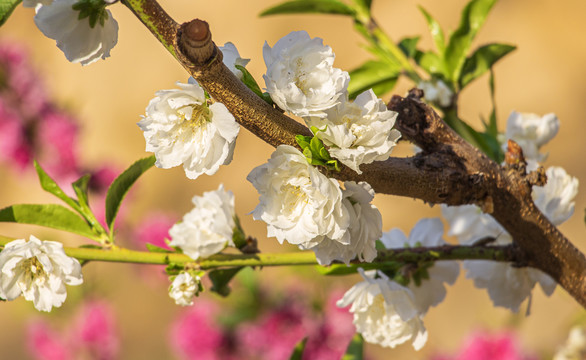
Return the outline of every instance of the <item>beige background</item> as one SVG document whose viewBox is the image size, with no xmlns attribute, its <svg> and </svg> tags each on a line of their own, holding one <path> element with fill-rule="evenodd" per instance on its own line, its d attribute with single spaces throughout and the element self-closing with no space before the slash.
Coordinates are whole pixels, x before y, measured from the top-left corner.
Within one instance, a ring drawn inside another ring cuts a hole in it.
<svg viewBox="0 0 586 360">
<path fill-rule="evenodd" d="M 82 155 L 88 165 L 111 161 L 122 167 L 145 155 L 143 135 L 136 124 L 155 91 L 173 87 L 175 81 L 186 81 L 187 74 L 126 8 L 118 4 L 111 8 L 119 24 L 119 40 L 110 58 L 87 67 L 68 63 L 53 41 L 44 37 L 34 26 L 32 10 L 19 7 L 0 31 L 0 37 L 26 43 L 30 48 L 33 61 L 42 71 L 42 79 L 58 102 L 78 114 L 83 126 L 81 139 Z M 474 45 L 490 42 L 504 42 L 517 45 L 518 49 L 495 68 L 499 123 L 502 129 L 509 113 L 513 110 L 542 114 L 554 111 L 562 121 L 559 135 L 545 149 L 551 152 L 546 165 L 561 166 L 586 184 L 584 125 L 586 109 L 586 1 L 519 0 L 498 2 Z M 549 354 L 565 338 L 569 324 L 584 310 L 559 287 L 551 298 L 545 298 L 539 288 L 534 293 L 532 315 L 527 318 L 491 306 L 486 292 L 474 290 L 472 283 L 462 275 L 443 303 L 430 311 L 425 320 L 430 339 L 423 351 L 415 353 L 408 344 L 391 351 L 369 346 L 373 358 L 421 359 L 439 349 L 447 351 L 455 349 L 466 334 L 477 328 L 496 329 L 511 326 L 518 328 L 524 346 L 534 352 Z M 259 11 L 279 1 L 200 1 L 175 0 L 163 2 L 164 7 L 180 22 L 196 17 L 207 20 L 210 24 L 216 44 L 234 41 L 243 57 L 252 58 L 248 68 L 262 85 L 262 46 L 265 40 L 272 44 L 292 30 L 307 30 L 312 37 L 320 37 L 336 51 L 336 66 L 348 71 L 369 58 L 348 18 L 316 15 L 258 18 Z M 213 176 L 190 181 L 185 178 L 181 169 L 150 171 L 141 182 L 128 209 L 129 221 L 137 221 L 152 209 L 182 213 L 190 209 L 192 196 L 217 187 L 220 182 L 235 192 L 238 212 L 247 232 L 259 238 L 261 248 L 266 251 L 284 251 L 274 239 L 265 239 L 265 226 L 246 215 L 256 204 L 258 195 L 244 178 L 252 168 L 266 161 L 272 149 L 243 129 L 239 138 L 233 163 Z M 159 359 L 168 356 L 166 331 L 171 318 L 180 310 L 168 299 L 163 287 L 149 287 L 126 265 L 90 264 L 85 270 L 84 292 L 93 292 L 112 301 L 120 318 L 124 359 Z M 424 20 L 415 5 L 420 4 L 436 17 L 444 28 L 454 29 L 465 0 L 408 0 L 374 1 L 374 13 L 380 25 L 396 40 L 406 36 L 423 34 L 422 46 L 432 45 Z M 0 305 L 0 347 L 8 359 L 24 357 L 23 328 L 29 316 L 38 316 L 27 302 L 17 301 Z M 385 231 L 396 226 L 407 232 L 421 216 L 437 216 L 440 210 L 411 199 L 378 195 L 375 201 L 383 215 Z M 53 201 L 39 191 L 33 174 L 21 175 L 3 169 L 0 179 L 0 206 L 25 202 Z M 461 97 L 462 115 L 477 127 L 480 115 L 488 116 L 489 108 L 487 78 L 483 77 L 465 90 Z M 581 191 L 576 200 L 576 214 L 560 228 L 581 250 L 586 251 L 584 217 L 586 192 Z M 0 234 L 18 237 L 28 236 L 30 228 L 1 225 Z M 64 323 L 72 310 L 67 305 L 60 311 L 43 317 Z M 279 277 L 280 271 L 264 269 L 260 276 L 265 279 Z M 402 95 L 410 86 L 405 80 L 394 91 Z M 340 279 L 325 279 L 345 288 L 353 282 L 342 284 Z M 72 290 L 69 297 L 74 298 L 81 290 Z M 307 282 L 307 276 L 298 281 Z"/>
</svg>

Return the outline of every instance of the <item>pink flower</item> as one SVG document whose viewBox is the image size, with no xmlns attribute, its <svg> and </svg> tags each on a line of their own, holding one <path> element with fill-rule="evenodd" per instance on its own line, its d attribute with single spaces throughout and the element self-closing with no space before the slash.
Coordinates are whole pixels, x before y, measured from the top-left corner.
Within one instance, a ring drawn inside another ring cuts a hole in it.
<svg viewBox="0 0 586 360">
<path fill-rule="evenodd" d="M 32 147 L 30 142 L 27 138 L 25 128 L 18 115 L 15 111 L 7 106 L 4 100 L 0 97 L 0 159 L 11 163 L 19 169 L 23 169 L 32 162 Z"/>
<path fill-rule="evenodd" d="M 27 330 L 27 346 L 34 359 L 45 360 L 64 360 L 73 359 L 73 354 L 71 353 L 67 344 L 61 336 L 51 329 L 48 326 L 44 321 L 37 321 L 29 324 Z"/>
<path fill-rule="evenodd" d="M 221 329 L 214 321 L 214 316 L 217 311 L 215 304 L 202 299 L 198 299 L 194 306 L 190 307 L 187 311 L 181 314 L 172 326 L 170 342 L 175 352 L 181 359 L 208 360 L 216 360 L 225 359 L 221 354 L 224 341 L 224 337 Z"/>
<path fill-rule="evenodd" d="M 434 357 L 433 360 L 536 360 L 537 358 L 533 356 L 524 354 L 521 350 L 517 339 L 511 332 L 503 332 L 492 334 L 485 332 L 479 332 L 471 335 L 464 344 L 458 355 L 451 358 L 443 355 Z"/>
<path fill-rule="evenodd" d="M 90 354 L 92 359 L 99 360 L 107 360 L 116 358 L 119 351 L 119 339 L 115 323 L 115 318 L 111 309 L 106 303 L 98 301 L 91 301 L 84 304 L 77 317 L 73 332 L 71 334 L 72 342 L 80 350 Z"/>
<path fill-rule="evenodd" d="M 135 229 L 132 238 L 137 246 L 138 246 L 142 249 L 146 249 L 146 242 L 160 247 L 171 249 L 165 244 L 165 239 L 169 237 L 169 229 L 173 226 L 177 219 L 174 217 L 161 213 L 154 213 L 148 215 Z"/>
<path fill-rule="evenodd" d="M 78 177 L 79 171 L 76 149 L 76 144 L 78 133 L 78 127 L 75 120 L 71 117 L 61 112 L 52 110 L 45 113 L 38 124 L 38 146 L 40 150 L 37 155 L 40 159 L 40 163 L 47 172 L 58 179 L 60 179 L 72 176 Z"/>
</svg>

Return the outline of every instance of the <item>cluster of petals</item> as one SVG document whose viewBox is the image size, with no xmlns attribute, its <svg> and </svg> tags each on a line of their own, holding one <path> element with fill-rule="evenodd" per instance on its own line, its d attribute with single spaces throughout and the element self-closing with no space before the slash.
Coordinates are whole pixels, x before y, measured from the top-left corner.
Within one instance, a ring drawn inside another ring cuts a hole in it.
<svg viewBox="0 0 586 360">
<path fill-rule="evenodd" d="M 169 242 L 169 246 L 178 247 L 187 255 L 196 260 L 201 257 L 208 257 L 221 251 L 227 246 L 234 246 L 232 239 L 233 232 L 235 225 L 234 196 L 231 191 L 225 191 L 222 184 L 217 190 L 206 192 L 201 196 L 194 196 L 192 201 L 196 207 L 183 216 L 183 220 L 175 225 L 169 230 L 169 234 L 172 240 Z"/>
<path fill-rule="evenodd" d="M 349 311 L 353 313 L 354 321 L 357 331 L 364 337 L 365 341 L 393 348 L 408 341 L 412 341 L 412 346 L 417 350 L 421 349 L 427 341 L 427 333 L 413 297 L 411 290 L 388 279 L 386 275 L 379 271 L 371 271 L 365 272 L 359 269 L 364 281 L 352 286 L 336 304 L 340 307 L 351 306 Z"/>
<path fill-rule="evenodd" d="M 177 305 L 184 306 L 189 306 L 193 305 L 193 297 L 197 294 L 199 287 L 198 283 L 200 280 L 199 276 L 194 277 L 187 272 L 183 272 L 176 276 L 171 285 L 169 289 L 169 296 L 174 300 Z"/>
<path fill-rule="evenodd" d="M 268 231 L 268 236 L 275 237 L 281 243 L 287 241 L 292 244 L 301 245 L 305 248 L 310 248 L 316 245 L 326 237 L 334 241 L 338 241 L 344 244 L 349 244 L 349 235 L 347 231 L 350 221 L 348 210 L 342 204 L 343 197 L 341 188 L 336 180 L 328 178 L 322 174 L 314 167 L 309 164 L 301 152 L 292 146 L 280 145 L 271 156 L 268 162 L 253 169 L 247 177 L 260 195 L 259 203 L 252 212 L 254 220 L 262 220 L 267 223 Z"/>
<path fill-rule="evenodd" d="M 267 70 L 263 77 L 265 81 L 267 90 L 274 102 L 284 110 L 300 117 L 313 116 L 324 117 L 326 110 L 338 104 L 345 95 L 349 80 L 348 73 L 333 67 L 335 55 L 330 47 L 323 45 L 323 40 L 319 38 L 311 38 L 306 31 L 294 31 L 279 40 L 272 48 L 265 42 L 263 49 L 263 55 Z"/>
<path fill-rule="evenodd" d="M 157 92 L 155 98 L 151 100 L 146 110 L 146 114 L 137 125 L 143 130 L 146 143 L 146 151 L 154 152 L 156 157 L 156 166 L 165 169 L 174 167 L 182 164 L 188 178 L 194 179 L 203 174 L 211 175 L 217 172 L 220 166 L 231 162 L 236 140 L 240 127 L 224 105 L 220 103 L 207 104 L 204 91 L 196 82 L 185 84 L 177 82 L 180 89 L 162 90 Z"/>
<path fill-rule="evenodd" d="M 345 188 L 342 192 L 343 199 L 342 204 L 347 210 L 350 218 L 350 222 L 347 232 L 349 235 L 349 243 L 345 244 L 339 241 L 334 241 L 327 237 L 323 238 L 318 244 L 309 249 L 315 252 L 318 263 L 322 265 L 327 265 L 336 260 L 348 264 L 352 259 L 357 258 L 363 262 L 371 262 L 377 256 L 376 245 L 376 240 L 380 239 L 382 235 L 382 217 L 379 211 L 371 202 L 374 198 L 374 191 L 368 183 L 348 181 L 343 184 Z"/>
<path fill-rule="evenodd" d="M 388 110 L 384 102 L 376 97 L 372 89 L 359 94 L 353 102 L 345 99 L 334 107 L 326 111 L 326 118 L 310 117 L 305 119 L 308 126 L 319 129 L 315 135 L 323 141 L 325 145 L 330 146 L 329 153 L 335 158 L 361 175 L 360 165 L 388 159 L 391 152 L 401 135 L 399 131 L 393 128 L 397 116 L 396 112 Z"/>
<path fill-rule="evenodd" d="M 486 288 L 495 306 L 503 306 L 517 313 L 522 302 L 529 297 L 534 286 L 537 282 L 548 296 L 552 294 L 556 286 L 555 281 L 548 275 L 539 270 L 529 267 L 515 268 L 506 263 L 480 260 L 463 261 L 463 266 L 467 271 L 467 278 L 473 279 L 476 287 L 481 288 Z M 512 243 L 513 239 L 500 224 L 487 214 L 483 214 L 479 208 L 473 205 L 466 205 L 454 207 L 442 206 L 442 213 L 450 225 L 449 235 L 457 236 L 461 244 L 470 244 L 483 237 L 493 237 L 497 240 L 490 245 L 507 245 Z M 546 172 L 548 180 L 545 186 L 533 188 L 532 196 L 536 205 L 554 225 L 560 225 L 572 215 L 574 210 L 574 198 L 577 194 L 578 180 L 565 172 L 561 167 L 549 167 Z"/>
<path fill-rule="evenodd" d="M 506 140 L 511 139 L 521 146 L 525 159 L 532 161 L 542 162 L 546 160 L 548 154 L 542 154 L 539 152 L 540 148 L 551 140 L 559 132 L 560 123 L 556 115 L 551 113 L 541 116 L 530 113 L 522 113 L 513 111 L 507 121 L 507 125 L 505 135 Z M 506 147 L 506 141 L 503 147 Z"/>
<path fill-rule="evenodd" d="M 424 92 L 424 97 L 428 102 L 437 104 L 442 107 L 447 107 L 452 104 L 453 96 L 453 91 L 448 87 L 446 83 L 441 80 L 434 81 L 436 82 L 428 81 L 423 81 L 418 84 L 418 88 L 422 89 Z"/>
<path fill-rule="evenodd" d="M 420 313 L 425 314 L 431 306 L 435 306 L 442 302 L 446 295 L 446 289 L 444 283 L 450 285 L 454 284 L 459 274 L 459 266 L 457 262 L 453 261 L 440 261 L 433 264 L 428 270 L 429 278 L 423 279 L 419 287 L 412 280 L 407 287 L 414 293 L 414 299 Z M 444 231 L 442 221 L 438 218 L 427 218 L 421 220 L 416 224 L 407 238 L 401 230 L 396 228 L 382 235 L 381 242 L 389 249 L 394 248 L 415 247 L 419 246 L 430 247 L 442 246 L 447 244 L 442 238 Z"/>
<path fill-rule="evenodd" d="M 80 285 L 83 281 L 79 260 L 66 256 L 62 243 L 50 241 L 42 241 L 31 235 L 28 241 L 24 239 L 20 239 L 8 242 L 0 254 L 0 298 L 8 300 L 14 300 L 22 294 L 26 300 L 33 302 L 36 309 L 48 312 L 54 307 L 61 307 L 67 296 L 65 285 Z"/>
<path fill-rule="evenodd" d="M 58 48 L 62 50 L 66 57 L 70 62 L 88 65 L 100 59 L 104 59 L 110 56 L 110 51 L 117 44 L 118 30 L 118 25 L 109 10 L 105 10 L 105 20 L 102 25 L 99 20 L 91 27 L 88 17 L 79 20 L 80 12 L 72 8 L 79 0 L 27 1 L 23 4 L 28 7 L 36 7 L 35 23 L 44 35 L 56 41 Z"/>
<path fill-rule="evenodd" d="M 246 59 L 241 57 L 235 45 L 231 42 L 227 42 L 222 46 L 218 47 L 222 53 L 223 57 L 223 63 L 241 80 L 243 76 L 243 72 L 235 67 L 236 65 L 244 67 L 249 63 L 250 59 Z"/>
</svg>

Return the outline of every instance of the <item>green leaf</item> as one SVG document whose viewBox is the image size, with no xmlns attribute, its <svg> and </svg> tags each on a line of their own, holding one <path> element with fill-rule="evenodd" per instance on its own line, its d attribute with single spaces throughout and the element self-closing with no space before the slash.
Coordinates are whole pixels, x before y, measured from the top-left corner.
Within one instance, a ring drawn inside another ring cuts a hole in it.
<svg viewBox="0 0 586 360">
<path fill-rule="evenodd" d="M 348 88 L 349 97 L 352 99 L 359 95 L 359 94 L 372 88 L 376 95 L 380 96 L 389 91 L 395 86 L 401 69 L 391 66 L 387 61 L 368 61 L 350 72 L 350 82 Z"/>
<path fill-rule="evenodd" d="M 115 179 L 108 190 L 106 198 L 106 222 L 111 232 L 113 230 L 115 219 L 121 204 L 127 192 L 138 178 L 155 164 L 155 157 L 154 155 L 137 161 Z"/>
<path fill-rule="evenodd" d="M 489 118 L 489 122 L 486 130 L 489 134 L 496 138 L 498 135 L 498 129 L 496 113 L 496 102 L 495 95 L 494 76 L 494 72 L 492 68 L 490 68 L 489 86 L 490 90 L 491 99 L 492 107 L 491 113 Z"/>
<path fill-rule="evenodd" d="M 215 292 L 221 296 L 225 297 L 230 294 L 231 290 L 228 284 L 232 279 L 243 267 L 234 267 L 236 268 L 213 270 L 208 273 L 209 277 L 212 282 L 212 286 L 211 291 Z"/>
<path fill-rule="evenodd" d="M 77 196 L 80 206 L 85 207 L 89 210 L 88 193 L 88 186 L 91 175 L 87 174 L 76 180 L 72 185 L 73 189 Z"/>
<path fill-rule="evenodd" d="M 446 70 L 443 62 L 436 52 L 430 51 L 424 52 L 420 51 L 416 51 L 414 58 L 415 62 L 430 75 L 439 75 L 439 77 L 446 77 Z"/>
<path fill-rule="evenodd" d="M 300 341 L 295 347 L 291 356 L 288 360 L 302 360 L 302 357 L 308 338 L 306 337 Z"/>
<path fill-rule="evenodd" d="M 356 333 L 353 337 L 350 343 L 347 348 L 346 352 L 340 360 L 363 360 L 364 345 L 364 341 L 360 333 Z"/>
<path fill-rule="evenodd" d="M 438 23 L 422 6 L 418 6 L 419 10 L 421 11 L 425 18 L 437 50 L 442 58 L 445 51 L 445 40 L 443 31 Z"/>
<path fill-rule="evenodd" d="M 408 58 L 412 58 L 415 56 L 416 52 L 416 46 L 419 40 L 420 40 L 420 36 L 415 36 L 417 37 L 407 37 L 402 39 L 398 44 L 398 46 L 401 50 Z"/>
<path fill-rule="evenodd" d="M 496 0 L 471 0 L 463 10 L 459 27 L 454 32 L 451 36 L 445 51 L 445 56 L 444 58 L 448 72 L 448 77 L 455 84 L 457 83 L 463 66 L 466 59 L 466 55 L 477 33 L 483 25 L 490 10 L 496 2 Z"/>
<path fill-rule="evenodd" d="M 10 206 L 0 210 L 0 222 L 11 222 L 16 223 L 37 225 L 75 233 L 91 239 L 99 240 L 99 236 L 93 232 L 89 224 L 76 214 L 63 206 L 55 204 L 19 204 Z"/>
<path fill-rule="evenodd" d="M 0 26 L 1 26 L 5 23 L 12 13 L 15 8 L 19 5 L 22 0 L 0 0 Z"/>
<path fill-rule="evenodd" d="M 42 189 L 54 195 L 63 201 L 77 211 L 80 212 L 82 211 L 80 206 L 78 202 L 67 195 L 65 193 L 59 186 L 42 168 L 35 160 L 34 165 L 38 175 Z"/>
<path fill-rule="evenodd" d="M 491 68 L 499 60 L 517 48 L 511 45 L 493 43 L 480 47 L 468 58 L 465 60 L 459 80 L 461 89 L 477 78 L 481 76 Z"/>
<path fill-rule="evenodd" d="M 293 14 L 312 13 L 331 14 L 353 16 L 355 15 L 355 11 L 347 5 L 337 0 L 293 0 L 278 5 L 265 10 L 259 16 L 264 16 L 282 14 Z"/>
<path fill-rule="evenodd" d="M 145 243 L 146 247 L 149 252 L 160 253 L 173 253 L 173 251 L 166 249 L 150 243 Z"/>
<path fill-rule="evenodd" d="M 241 81 L 253 92 L 264 100 L 271 105 L 273 105 L 273 102 L 269 95 L 268 99 L 267 99 L 256 81 L 246 68 L 240 65 L 235 65 L 235 68 L 241 71 L 243 75 Z"/>
<path fill-rule="evenodd" d="M 311 136 L 296 135 L 295 138 L 296 141 L 301 148 L 304 149 L 308 147 L 312 138 Z"/>
</svg>

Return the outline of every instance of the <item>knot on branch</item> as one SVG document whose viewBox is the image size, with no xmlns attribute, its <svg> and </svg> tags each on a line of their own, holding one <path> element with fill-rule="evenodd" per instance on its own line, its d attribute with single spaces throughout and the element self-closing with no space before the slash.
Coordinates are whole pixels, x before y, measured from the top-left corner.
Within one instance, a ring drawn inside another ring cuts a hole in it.
<svg viewBox="0 0 586 360">
<path fill-rule="evenodd" d="M 522 147 L 513 140 L 509 138 L 507 145 L 507 150 L 505 154 L 505 170 L 513 170 L 517 171 L 523 178 L 526 174 L 526 169 L 527 163 L 524 157 Z"/>
<path fill-rule="evenodd" d="M 532 171 L 527 175 L 526 179 L 528 182 L 530 186 L 544 186 L 547 182 L 547 177 L 546 172 L 543 166 L 539 166 L 537 170 Z"/>
<path fill-rule="evenodd" d="M 182 57 L 181 61 L 195 71 L 200 71 L 205 67 L 217 62 L 221 63 L 223 58 L 222 52 L 220 52 L 212 40 L 211 32 L 208 23 L 202 20 L 196 19 L 181 25 L 177 34 L 177 55 Z"/>
</svg>

